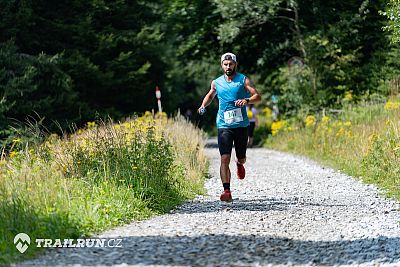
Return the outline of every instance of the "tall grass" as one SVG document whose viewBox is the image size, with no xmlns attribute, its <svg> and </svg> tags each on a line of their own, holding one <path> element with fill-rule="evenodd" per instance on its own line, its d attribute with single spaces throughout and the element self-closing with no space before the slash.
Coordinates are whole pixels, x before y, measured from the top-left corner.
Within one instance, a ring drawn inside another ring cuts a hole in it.
<svg viewBox="0 0 400 267">
<path fill-rule="evenodd" d="M 24 146 L 19 138 L 14 140 L 13 150 L 0 163 L 0 263 L 7 263 L 34 255 L 38 249 L 32 246 L 23 254 L 18 252 L 13 243 L 14 236 L 21 232 L 27 233 L 33 240 L 37 238 L 75 238 L 87 236 L 110 227 L 134 220 L 147 218 L 152 215 L 165 212 L 188 198 L 203 192 L 203 178 L 207 168 L 207 162 L 203 152 L 203 133 L 181 118 L 167 119 L 164 114 L 153 120 L 153 114 L 147 113 L 142 117 L 133 119 L 117 124 L 109 122 L 98 125 L 90 124 L 88 128 L 69 136 L 60 137 L 53 135 L 48 138 L 46 142 L 32 146 Z"/>
<path fill-rule="evenodd" d="M 302 122 L 295 125 L 287 125 L 280 128 L 277 134 L 266 141 L 265 145 L 271 148 L 305 155 L 344 171 L 369 183 L 373 183 L 386 190 L 388 194 L 400 200 L 400 101 L 392 99 L 385 104 L 366 105 L 346 109 L 340 114 L 336 116 L 324 116 L 320 114 L 309 114 Z"/>
</svg>

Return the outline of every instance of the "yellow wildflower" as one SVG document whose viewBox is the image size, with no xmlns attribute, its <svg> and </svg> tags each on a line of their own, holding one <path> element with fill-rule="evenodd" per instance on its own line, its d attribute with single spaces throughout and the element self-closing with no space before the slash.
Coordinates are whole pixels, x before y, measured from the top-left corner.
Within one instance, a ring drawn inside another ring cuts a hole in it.
<svg viewBox="0 0 400 267">
<path fill-rule="evenodd" d="M 11 158 L 12 158 L 18 155 L 18 152 L 14 151 L 11 151 L 9 155 L 10 157 Z"/>
<path fill-rule="evenodd" d="M 326 116 L 323 116 L 321 120 L 322 122 L 322 123 L 326 124 L 330 122 L 329 121 L 332 119 L 330 117 L 325 115 Z"/>
<path fill-rule="evenodd" d="M 348 101 L 352 101 L 353 99 L 352 91 L 346 91 L 344 96 L 344 100 Z"/>
<path fill-rule="evenodd" d="M 332 127 L 337 128 L 342 127 L 343 126 L 343 122 L 339 121 L 335 121 L 332 126 Z"/>
<path fill-rule="evenodd" d="M 146 111 L 144 115 L 142 116 L 145 117 L 153 117 L 153 115 L 150 111 Z"/>
<path fill-rule="evenodd" d="M 305 119 L 304 121 L 307 128 L 308 127 L 315 125 L 316 120 L 315 116 L 312 115 L 308 115 Z"/>
<path fill-rule="evenodd" d="M 87 122 L 87 128 L 92 128 L 96 127 L 96 122 Z"/>
<path fill-rule="evenodd" d="M 15 143 L 20 143 L 21 141 L 21 139 L 17 138 L 19 139 L 13 139 L 12 142 Z"/>
<path fill-rule="evenodd" d="M 167 114 L 164 112 L 157 112 L 157 116 L 162 117 L 167 117 Z"/>
<path fill-rule="evenodd" d="M 347 133 L 347 137 L 352 137 L 353 135 L 352 131 L 350 130 L 345 133 Z"/>
<path fill-rule="evenodd" d="M 385 104 L 384 109 L 387 110 L 392 110 L 399 109 L 400 107 L 400 102 L 395 102 L 390 100 Z"/>
<path fill-rule="evenodd" d="M 352 125 L 351 121 L 346 121 L 346 123 L 345 121 L 343 125 L 347 127 L 350 127 Z"/>
<path fill-rule="evenodd" d="M 336 136 L 339 137 L 345 134 L 346 132 L 344 128 L 341 128 L 337 131 Z"/>
<path fill-rule="evenodd" d="M 280 129 L 281 129 L 285 126 L 286 122 L 287 121 L 281 120 L 283 121 L 277 121 L 272 123 L 271 128 L 272 136 L 276 136 Z"/>
<path fill-rule="evenodd" d="M 265 107 L 263 110 L 264 115 L 267 117 L 272 117 L 272 111 L 269 107 Z"/>
</svg>

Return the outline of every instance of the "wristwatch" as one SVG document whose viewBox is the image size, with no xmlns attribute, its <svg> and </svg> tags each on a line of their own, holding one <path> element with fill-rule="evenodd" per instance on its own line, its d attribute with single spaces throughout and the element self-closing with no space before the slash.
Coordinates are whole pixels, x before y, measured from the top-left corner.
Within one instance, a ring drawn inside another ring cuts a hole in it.
<svg viewBox="0 0 400 267">
<path fill-rule="evenodd" d="M 245 100 L 248 104 L 250 100 L 249 98 L 245 98 Z"/>
</svg>

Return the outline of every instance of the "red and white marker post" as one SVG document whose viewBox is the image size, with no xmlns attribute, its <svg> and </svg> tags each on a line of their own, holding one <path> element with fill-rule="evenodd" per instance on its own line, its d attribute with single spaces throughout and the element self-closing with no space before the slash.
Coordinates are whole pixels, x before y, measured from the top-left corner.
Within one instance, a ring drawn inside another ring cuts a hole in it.
<svg viewBox="0 0 400 267">
<path fill-rule="evenodd" d="M 158 106 L 158 110 L 161 114 L 162 111 L 161 100 L 161 91 L 159 89 L 158 84 L 156 87 L 156 95 Z"/>
</svg>

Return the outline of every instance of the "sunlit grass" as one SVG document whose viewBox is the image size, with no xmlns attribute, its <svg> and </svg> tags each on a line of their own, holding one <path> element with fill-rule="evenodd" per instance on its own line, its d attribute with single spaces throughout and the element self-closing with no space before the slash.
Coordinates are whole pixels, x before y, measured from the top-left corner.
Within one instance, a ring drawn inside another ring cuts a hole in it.
<svg viewBox="0 0 400 267">
<path fill-rule="evenodd" d="M 344 171 L 369 183 L 373 183 L 384 189 L 390 195 L 400 199 L 400 102 L 396 99 L 391 99 L 385 104 L 365 105 L 346 109 L 339 115 L 334 116 L 330 115 L 311 114 L 295 125 L 287 125 L 279 129 L 279 133 L 267 140 L 265 145 L 270 148 L 302 154 Z"/>
<path fill-rule="evenodd" d="M 38 251 L 32 245 L 23 255 L 17 251 L 13 243 L 14 236 L 21 232 L 27 233 L 31 238 L 76 238 L 90 235 L 113 226 L 167 211 L 186 199 L 203 192 L 203 180 L 207 167 L 207 161 L 203 153 L 204 137 L 201 131 L 181 118 L 168 119 L 165 114 L 159 114 L 155 120 L 152 113 L 147 113 L 142 117 L 134 118 L 122 123 L 89 123 L 86 128 L 78 131 L 74 135 L 59 137 L 52 134 L 44 143 L 27 145 L 18 138 L 14 138 L 11 151 L 3 154 L 0 167 L 0 263 L 11 262 L 34 254 Z"/>
</svg>

